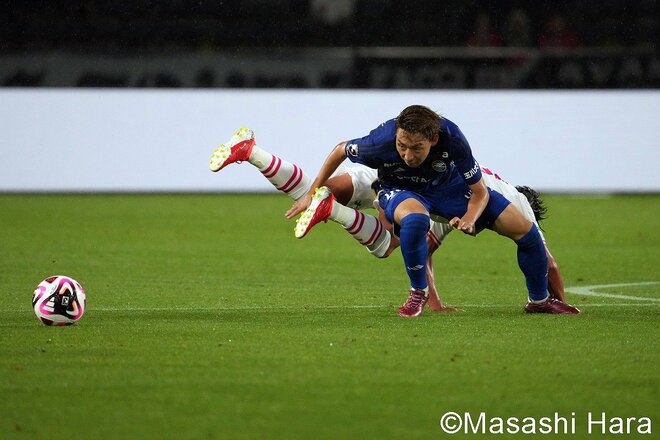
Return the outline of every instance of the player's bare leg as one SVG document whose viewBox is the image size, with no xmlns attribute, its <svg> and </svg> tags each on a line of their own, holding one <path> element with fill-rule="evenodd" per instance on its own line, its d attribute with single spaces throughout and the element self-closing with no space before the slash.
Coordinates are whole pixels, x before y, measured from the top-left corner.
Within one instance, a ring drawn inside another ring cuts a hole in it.
<svg viewBox="0 0 660 440">
<path fill-rule="evenodd" d="M 351 176 L 347 172 L 330 177 L 325 185 L 329 188 L 334 196 L 336 201 L 341 204 L 347 206 L 351 199 L 355 190 Z"/>
</svg>

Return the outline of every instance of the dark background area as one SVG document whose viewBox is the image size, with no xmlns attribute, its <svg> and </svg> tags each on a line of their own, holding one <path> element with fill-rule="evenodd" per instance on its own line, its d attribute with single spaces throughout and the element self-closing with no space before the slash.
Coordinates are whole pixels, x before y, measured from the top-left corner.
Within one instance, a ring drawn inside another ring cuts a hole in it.
<svg viewBox="0 0 660 440">
<path fill-rule="evenodd" d="M 138 1 L 78 0 L 4 0 L 0 12 L 0 82 L 5 86 L 215 87 L 376 88 L 655 88 L 659 86 L 660 66 L 657 55 L 658 9 L 656 0 L 477 1 L 473 0 L 417 1 L 371 0 L 196 0 Z M 195 66 L 192 74 L 183 64 L 182 57 Z M 269 62 L 277 66 L 275 75 L 268 67 Z"/>
</svg>

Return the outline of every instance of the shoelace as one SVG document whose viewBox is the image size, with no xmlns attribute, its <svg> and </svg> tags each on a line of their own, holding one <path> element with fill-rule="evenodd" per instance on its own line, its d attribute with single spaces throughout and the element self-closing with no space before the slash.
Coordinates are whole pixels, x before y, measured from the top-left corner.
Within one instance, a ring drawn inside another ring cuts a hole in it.
<svg viewBox="0 0 660 440">
<path fill-rule="evenodd" d="M 405 304 L 406 309 L 407 308 L 416 308 L 422 303 L 425 298 L 424 292 L 423 291 L 419 291 L 413 290 L 415 291 L 411 291 L 408 299 Z"/>
</svg>

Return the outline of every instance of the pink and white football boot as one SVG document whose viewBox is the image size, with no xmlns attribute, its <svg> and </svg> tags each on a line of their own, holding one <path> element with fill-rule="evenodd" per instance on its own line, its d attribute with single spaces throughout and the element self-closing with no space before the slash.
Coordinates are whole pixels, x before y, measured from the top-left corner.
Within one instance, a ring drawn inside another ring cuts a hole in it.
<svg viewBox="0 0 660 440">
<path fill-rule="evenodd" d="M 399 308 L 398 312 L 399 316 L 404 317 L 415 317 L 420 316 L 422 312 L 424 307 L 428 300 L 427 294 L 421 289 L 416 289 L 410 288 L 409 295 L 407 301 Z"/>
</svg>

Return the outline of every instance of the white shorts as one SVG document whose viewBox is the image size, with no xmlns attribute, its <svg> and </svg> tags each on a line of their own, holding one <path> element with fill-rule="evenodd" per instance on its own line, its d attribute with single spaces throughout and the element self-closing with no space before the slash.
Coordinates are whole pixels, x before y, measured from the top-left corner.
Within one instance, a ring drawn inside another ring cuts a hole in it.
<svg viewBox="0 0 660 440">
<path fill-rule="evenodd" d="M 333 175 L 338 175 L 346 173 L 350 175 L 353 183 L 354 191 L 352 196 L 349 202 L 346 206 L 356 209 L 361 209 L 372 208 L 376 195 L 371 185 L 377 178 L 377 170 L 345 160 Z"/>
</svg>

